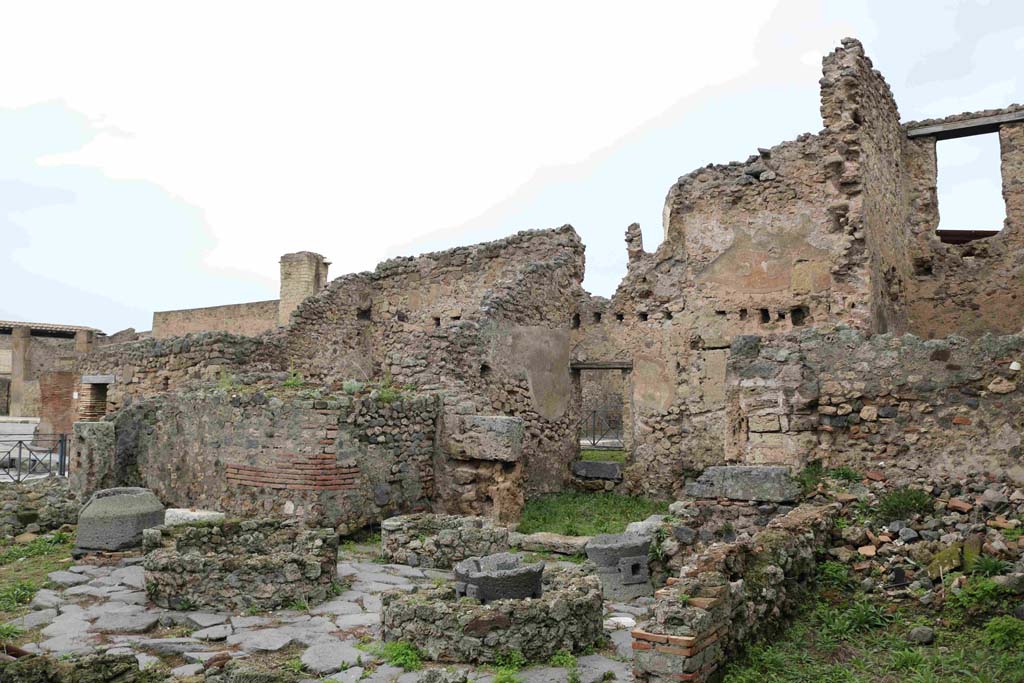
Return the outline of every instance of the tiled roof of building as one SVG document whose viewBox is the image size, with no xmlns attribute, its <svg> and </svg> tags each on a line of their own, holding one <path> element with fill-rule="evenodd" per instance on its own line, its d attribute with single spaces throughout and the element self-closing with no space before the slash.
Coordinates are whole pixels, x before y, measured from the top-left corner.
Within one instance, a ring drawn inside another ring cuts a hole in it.
<svg viewBox="0 0 1024 683">
<path fill-rule="evenodd" d="M 47 332 L 59 332 L 72 333 L 85 330 L 94 332 L 98 334 L 104 334 L 101 330 L 92 327 L 46 323 L 37 323 L 17 321 L 8 321 L 0 320 L 0 333 L 8 332 L 15 327 L 29 327 L 32 331 Z"/>
</svg>

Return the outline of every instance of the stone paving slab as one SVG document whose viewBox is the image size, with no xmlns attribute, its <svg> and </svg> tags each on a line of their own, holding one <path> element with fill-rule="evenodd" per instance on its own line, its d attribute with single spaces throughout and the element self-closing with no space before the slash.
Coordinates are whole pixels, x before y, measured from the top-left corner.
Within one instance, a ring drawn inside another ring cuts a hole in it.
<svg viewBox="0 0 1024 683">
<path fill-rule="evenodd" d="M 384 664 L 369 669 L 377 657 L 355 646 L 361 633 L 379 637 L 382 594 L 392 591 L 409 591 L 436 578 L 452 579 L 451 572 L 353 560 L 338 563 L 339 573 L 351 579 L 351 589 L 307 611 L 286 610 L 251 616 L 215 612 L 167 610 L 151 607 L 143 590 L 145 573 L 137 562 L 116 567 L 77 565 L 67 572 L 56 573 L 61 589 L 39 591 L 31 604 L 33 611 L 20 618 L 24 623 L 43 626 L 41 642 L 28 644 L 26 649 L 63 654 L 106 649 L 135 656 L 141 666 L 161 662 L 160 657 L 179 656 L 187 663 L 174 669 L 183 676 L 214 656 L 229 653 L 232 658 L 275 652 L 289 646 L 303 646 L 302 659 L 308 671 L 329 681 L 383 683 L 417 683 L 422 672 L 409 672 Z M 632 657 L 629 629 L 648 611 L 646 603 L 606 603 L 605 625 L 619 656 Z M 597 654 L 579 658 L 580 681 L 586 683 L 601 681 L 607 670 L 616 676 L 615 681 L 632 681 L 629 665 Z M 568 680 L 568 670 L 543 666 L 523 670 L 519 675 L 523 683 L 562 682 Z M 144 633 L 156 626 L 190 628 L 192 637 L 152 638 Z M 493 680 L 490 673 L 465 668 L 472 681 L 483 683 Z M 99 633 L 105 634 L 106 645 L 100 640 Z"/>
</svg>

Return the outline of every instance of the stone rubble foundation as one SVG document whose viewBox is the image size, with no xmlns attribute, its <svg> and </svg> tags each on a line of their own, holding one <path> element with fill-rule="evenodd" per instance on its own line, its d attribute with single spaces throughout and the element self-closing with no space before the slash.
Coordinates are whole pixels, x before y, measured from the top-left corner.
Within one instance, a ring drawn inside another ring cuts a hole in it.
<svg viewBox="0 0 1024 683">
<path fill-rule="evenodd" d="M 384 595 L 382 616 L 385 640 L 413 642 L 429 659 L 437 661 L 487 664 L 493 663 L 504 654 L 519 652 L 529 661 L 547 661 L 560 650 L 577 653 L 601 645 L 604 639 L 603 622 L 603 605 L 599 580 L 582 567 L 546 570 L 543 579 L 543 594 L 539 599 L 497 600 L 484 605 L 475 600 L 459 597 L 453 585 L 418 589 L 410 593 L 390 593 Z"/>
<path fill-rule="evenodd" d="M 159 606 L 174 609 L 217 609 L 241 611 L 251 608 L 270 610 L 301 603 L 312 605 L 325 601 L 330 595 L 336 575 L 338 538 L 333 529 L 309 529 L 291 521 L 264 519 L 245 521 L 227 521 L 221 524 L 147 528 L 144 537 L 146 589 L 150 599 Z"/>
</svg>

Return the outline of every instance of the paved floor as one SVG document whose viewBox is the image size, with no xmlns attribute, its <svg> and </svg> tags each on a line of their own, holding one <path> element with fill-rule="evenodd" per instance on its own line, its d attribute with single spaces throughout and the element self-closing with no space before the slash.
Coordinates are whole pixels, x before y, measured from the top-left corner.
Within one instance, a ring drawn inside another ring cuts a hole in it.
<svg viewBox="0 0 1024 683">
<path fill-rule="evenodd" d="M 186 612 L 161 609 L 147 602 L 141 558 L 131 558 L 116 568 L 83 564 L 48 575 L 58 589 L 38 591 L 31 604 L 32 611 L 12 623 L 27 631 L 38 629 L 38 640 L 25 648 L 59 655 L 100 651 L 135 655 L 141 667 L 152 666 L 167 657 L 174 665 L 172 675 L 183 678 L 201 673 L 204 662 L 214 657 L 251 657 L 298 647 L 305 670 L 326 680 L 413 683 L 421 673 L 406 672 L 378 661 L 358 643 L 380 639 L 381 593 L 391 590 L 411 590 L 415 584 L 450 578 L 447 572 L 371 562 L 374 547 L 364 547 L 342 552 L 345 559 L 338 565 L 339 577 L 349 582 L 350 588 L 340 595 L 305 612 L 280 611 L 253 616 L 211 612 Z M 645 609 L 642 601 L 629 605 L 606 604 L 606 626 L 616 651 L 579 657 L 577 670 L 582 683 L 602 680 L 631 681 L 629 630 Z M 536 667 L 519 672 L 523 683 L 556 683 L 569 680 L 569 670 L 553 667 Z M 471 681 L 488 683 L 493 679 L 487 672 L 472 672 Z M 616 678 L 605 678 L 610 671 Z"/>
</svg>

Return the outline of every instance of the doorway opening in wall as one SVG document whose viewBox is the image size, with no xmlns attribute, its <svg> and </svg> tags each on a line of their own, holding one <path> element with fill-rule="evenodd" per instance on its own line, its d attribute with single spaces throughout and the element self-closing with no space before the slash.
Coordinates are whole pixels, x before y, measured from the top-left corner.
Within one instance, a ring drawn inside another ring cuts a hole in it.
<svg viewBox="0 0 1024 683">
<path fill-rule="evenodd" d="M 579 434 L 580 460 L 587 461 L 624 463 L 627 459 L 624 412 L 624 389 L 626 373 L 620 369 L 581 369 L 579 373 L 581 404 L 581 420 Z"/>
<path fill-rule="evenodd" d="M 1000 168 L 1000 146 L 998 132 L 951 139 L 939 139 L 936 144 L 938 209 L 940 218 L 937 232 L 942 242 L 949 244 L 963 244 L 996 235 L 1003 227 L 1006 215 Z"/>
</svg>

